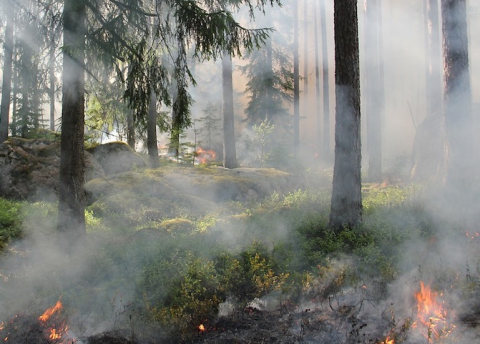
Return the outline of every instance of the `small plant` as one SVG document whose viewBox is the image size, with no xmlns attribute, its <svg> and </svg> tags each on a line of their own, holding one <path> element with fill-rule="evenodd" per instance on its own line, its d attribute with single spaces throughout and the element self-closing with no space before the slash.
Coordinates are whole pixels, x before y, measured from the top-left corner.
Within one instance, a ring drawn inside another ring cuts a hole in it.
<svg viewBox="0 0 480 344">
<path fill-rule="evenodd" d="M 254 144 L 258 145 L 256 159 L 259 163 L 260 167 L 264 167 L 270 156 L 271 152 L 268 148 L 269 143 L 272 141 L 272 134 L 275 128 L 274 124 L 272 124 L 268 119 L 264 119 L 259 125 L 254 125 L 253 128 L 255 135 L 253 139 Z"/>
</svg>

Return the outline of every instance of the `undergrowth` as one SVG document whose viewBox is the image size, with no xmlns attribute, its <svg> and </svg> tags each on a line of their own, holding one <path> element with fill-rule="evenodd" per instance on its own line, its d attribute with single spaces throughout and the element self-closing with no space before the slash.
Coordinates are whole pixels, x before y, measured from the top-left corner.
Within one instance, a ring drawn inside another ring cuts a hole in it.
<svg viewBox="0 0 480 344">
<path fill-rule="evenodd" d="M 95 250 L 89 252 L 84 266 L 78 274 L 82 284 L 71 286 L 69 291 L 56 288 L 72 306 L 84 300 L 83 307 L 90 307 L 90 317 L 105 316 L 105 309 L 110 308 L 111 324 L 118 327 L 129 326 L 135 316 L 169 330 L 170 334 L 184 340 L 195 336 L 199 324 L 213 324 L 221 304 L 228 300 L 237 308 L 242 308 L 255 298 L 261 298 L 272 293 L 299 302 L 303 296 L 315 289 L 319 282 L 329 280 L 327 291 L 334 292 L 346 286 L 360 284 L 366 277 L 388 282 L 394 280 L 398 272 L 397 261 L 404 243 L 421 238 L 429 238 L 435 234 L 433 221 L 416 199 L 416 191 L 411 187 L 379 186 L 369 185 L 364 188 L 364 221 L 360 227 L 334 232 L 328 228 L 329 190 L 315 192 L 299 190 L 283 196 L 274 193 L 270 198 L 253 203 L 224 205 L 217 212 L 198 217 L 185 216 L 180 219 L 147 219 L 144 224 L 132 226 L 130 222 L 121 220 L 121 214 L 115 213 L 115 221 L 108 218 L 109 212 L 97 205 L 86 211 L 88 231 L 96 240 Z M 55 205 L 46 203 L 29 204 L 12 202 L 0 199 L 0 243 L 3 247 L 8 241 L 22 236 L 21 218 L 30 231 L 37 224 L 54 230 Z M 21 207 L 29 208 L 28 212 L 21 215 Z"/>
</svg>

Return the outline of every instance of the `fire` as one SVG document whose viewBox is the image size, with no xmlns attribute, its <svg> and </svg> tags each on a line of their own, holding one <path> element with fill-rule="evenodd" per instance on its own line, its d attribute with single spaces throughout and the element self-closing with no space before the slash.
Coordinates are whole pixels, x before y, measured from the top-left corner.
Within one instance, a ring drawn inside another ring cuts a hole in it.
<svg viewBox="0 0 480 344">
<path fill-rule="evenodd" d="M 198 327 L 199 331 L 204 332 L 205 330 L 205 326 L 202 324 L 201 323 Z"/>
<path fill-rule="evenodd" d="M 383 341 L 379 344 L 394 344 L 394 339 L 390 339 L 388 335 L 385 340 L 386 341 Z"/>
<path fill-rule="evenodd" d="M 60 300 L 58 301 L 57 301 L 56 305 L 49 308 L 39 317 L 39 320 L 45 322 L 54 314 L 63 308 L 63 306 Z"/>
<path fill-rule="evenodd" d="M 214 161 L 216 158 L 216 152 L 213 150 L 205 150 L 199 147 L 196 151 L 195 154 L 197 163 L 202 164 L 204 164 L 210 161 Z"/>
<path fill-rule="evenodd" d="M 437 301 L 438 293 L 432 291 L 430 287 L 425 285 L 423 282 L 420 282 L 420 291 L 414 294 L 417 301 L 417 318 L 420 323 L 427 328 L 427 333 L 426 337 L 429 339 L 434 338 L 446 337 L 454 329 L 454 325 L 448 324 L 447 319 L 447 313 L 440 302 Z"/>
</svg>

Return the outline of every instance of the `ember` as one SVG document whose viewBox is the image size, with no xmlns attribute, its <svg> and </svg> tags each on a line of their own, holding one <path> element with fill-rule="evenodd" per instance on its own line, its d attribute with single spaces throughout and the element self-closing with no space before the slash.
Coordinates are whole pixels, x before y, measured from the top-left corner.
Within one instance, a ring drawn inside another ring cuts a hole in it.
<svg viewBox="0 0 480 344">
<path fill-rule="evenodd" d="M 201 323 L 198 327 L 199 331 L 203 332 L 204 330 L 205 332 L 205 326 L 202 324 Z"/>
</svg>

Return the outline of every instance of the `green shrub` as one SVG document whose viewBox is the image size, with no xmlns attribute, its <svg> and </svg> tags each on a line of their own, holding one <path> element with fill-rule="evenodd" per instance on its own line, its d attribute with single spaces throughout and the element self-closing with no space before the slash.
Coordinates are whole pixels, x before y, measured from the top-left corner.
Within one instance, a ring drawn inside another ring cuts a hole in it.
<svg viewBox="0 0 480 344">
<path fill-rule="evenodd" d="M 20 210 L 21 208 L 21 203 L 14 201 L 10 201 L 0 197 L 0 249 L 2 249 L 7 245 L 10 240 L 15 239 L 21 237 L 22 233 Z"/>
</svg>

